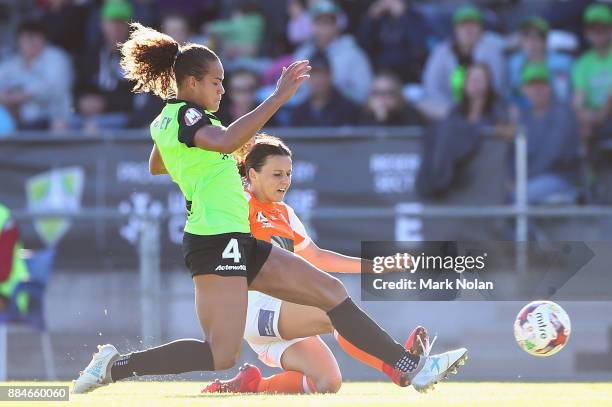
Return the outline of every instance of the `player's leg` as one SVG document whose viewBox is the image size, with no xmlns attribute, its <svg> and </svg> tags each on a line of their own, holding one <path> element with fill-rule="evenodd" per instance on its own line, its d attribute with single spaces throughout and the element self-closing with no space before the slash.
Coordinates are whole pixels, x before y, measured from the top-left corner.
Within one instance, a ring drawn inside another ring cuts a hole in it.
<svg viewBox="0 0 612 407">
<path fill-rule="evenodd" d="M 355 346 L 335 331 L 331 322 L 327 314 L 319 308 L 282 301 L 280 308 L 280 313 L 278 323 L 278 332 L 283 339 L 290 340 L 297 338 L 303 338 L 328 333 L 332 333 L 340 346 L 349 356 L 381 372 L 391 376 L 393 371 L 393 368 L 376 357 L 365 352 Z M 409 336 L 404 347 L 414 354 L 422 354 L 424 350 L 422 344 L 428 344 L 428 339 L 427 332 L 423 327 L 417 326 Z"/>
<path fill-rule="evenodd" d="M 401 345 L 395 341 L 350 299 L 344 286 L 338 279 L 317 269 L 309 263 L 290 252 L 273 247 L 259 274 L 248 287 L 289 302 L 317 307 L 325 311 L 337 332 L 360 349 L 376 357 L 394 368 L 397 375 L 397 382 L 402 385 L 406 385 L 410 379 L 424 364 L 424 359 L 411 354 Z"/>
<path fill-rule="evenodd" d="M 246 277 L 225 277 L 209 274 L 194 276 L 196 312 L 202 329 L 205 340 L 189 339 L 178 340 L 161 346 L 126 355 L 116 362 L 111 374 L 114 381 L 135 375 L 139 376 L 175 374 L 193 371 L 223 370 L 233 366 L 238 357 L 241 344 L 247 305 Z M 119 362 L 126 360 L 124 364 Z"/>
<path fill-rule="evenodd" d="M 318 336 L 290 340 L 274 339 L 264 344 L 260 337 L 259 343 L 249 342 L 250 346 L 264 363 L 270 366 L 284 368 L 284 372 L 263 378 L 257 366 L 247 364 L 243 365 L 236 376 L 229 380 L 216 380 L 203 389 L 201 393 L 224 393 L 228 392 L 245 393 L 271 393 L 298 394 L 319 392 L 324 393 L 338 392 L 342 379 L 336 360 L 331 352 Z"/>
<path fill-rule="evenodd" d="M 196 312 L 205 336 L 206 340 L 210 347 L 214 362 L 214 370 L 224 370 L 234 366 L 239 357 L 245 325 L 245 321 L 247 306 L 247 282 L 245 277 L 223 277 L 212 275 L 194 276 L 196 303 Z"/>
<path fill-rule="evenodd" d="M 335 393 L 339 391 L 342 383 L 342 378 L 340 370 L 336 360 L 330 349 L 327 346 L 318 336 L 311 336 L 301 341 L 294 343 L 284 351 L 281 357 L 281 365 L 286 372 L 278 376 L 291 372 L 300 374 L 303 384 L 304 392 Z"/>
<path fill-rule="evenodd" d="M 193 371 L 207 371 L 231 368 L 238 357 L 244 329 L 247 302 L 247 283 L 245 277 L 225 277 L 209 274 L 194 276 L 196 310 L 206 340 L 190 339 L 182 339 L 156 347 L 120 356 L 115 347 L 111 345 L 105 345 L 99 348 L 99 352 L 95 354 L 91 362 L 75 382 L 73 392 L 78 393 L 88 392 L 102 385 L 134 376 L 162 375 L 175 374 Z"/>
<path fill-rule="evenodd" d="M 253 238 L 244 234 L 228 234 L 208 237 L 191 235 L 192 240 L 186 251 L 186 262 L 192 273 L 195 289 L 196 311 L 206 340 L 190 339 L 177 340 L 157 347 L 121 356 L 113 345 L 103 345 L 79 378 L 75 381 L 74 392 L 80 393 L 90 391 L 102 385 L 136 375 L 141 376 L 175 374 L 193 371 L 205 371 L 219 369 L 226 369 L 234 365 L 239 353 L 244 330 L 247 305 L 247 275 L 246 259 L 250 257 L 250 248 Z M 236 258 L 243 258 L 242 263 L 238 262 L 235 273 L 227 272 L 227 268 L 220 266 L 223 262 L 225 250 L 229 244 L 236 248 Z M 258 270 L 254 270 L 251 274 L 255 275 Z"/>
</svg>

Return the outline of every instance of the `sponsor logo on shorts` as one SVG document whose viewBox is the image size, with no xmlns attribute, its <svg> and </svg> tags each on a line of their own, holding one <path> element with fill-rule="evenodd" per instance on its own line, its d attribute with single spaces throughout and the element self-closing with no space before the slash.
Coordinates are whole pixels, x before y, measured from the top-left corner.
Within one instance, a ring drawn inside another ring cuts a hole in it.
<svg viewBox="0 0 612 407">
<path fill-rule="evenodd" d="M 218 265 L 215 269 L 215 271 L 246 271 L 246 265 Z"/>
<path fill-rule="evenodd" d="M 274 323 L 274 318 L 275 312 L 270 310 L 260 309 L 258 317 L 258 329 L 260 336 L 276 337 L 273 327 Z"/>
</svg>

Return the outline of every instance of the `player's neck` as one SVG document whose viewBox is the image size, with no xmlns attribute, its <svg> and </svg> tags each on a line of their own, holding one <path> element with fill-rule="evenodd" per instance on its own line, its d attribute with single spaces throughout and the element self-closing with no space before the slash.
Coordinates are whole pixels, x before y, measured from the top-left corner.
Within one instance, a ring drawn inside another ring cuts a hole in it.
<svg viewBox="0 0 612 407">
<path fill-rule="evenodd" d="M 271 202 L 270 200 L 266 199 L 264 195 L 259 191 L 256 190 L 252 188 L 250 190 L 253 195 L 258 202 L 266 204 L 270 204 Z"/>
</svg>

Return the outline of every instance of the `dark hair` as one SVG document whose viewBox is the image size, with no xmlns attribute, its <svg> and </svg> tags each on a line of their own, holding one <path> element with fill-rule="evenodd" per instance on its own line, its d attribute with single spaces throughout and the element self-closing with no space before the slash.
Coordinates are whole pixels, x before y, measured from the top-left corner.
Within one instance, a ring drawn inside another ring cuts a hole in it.
<svg viewBox="0 0 612 407">
<path fill-rule="evenodd" d="M 248 143 L 241 149 L 235 153 L 238 159 L 238 169 L 241 176 L 248 182 L 248 171 L 252 168 L 259 173 L 265 163 L 268 156 L 286 156 L 291 157 L 293 152 L 277 137 L 261 133 L 255 136 L 250 143 Z"/>
<path fill-rule="evenodd" d="M 137 23 L 130 24 L 132 31 L 128 40 L 120 46 L 122 55 L 120 63 L 127 79 L 135 82 L 133 92 L 151 92 L 165 99 L 175 96 L 177 87 L 187 76 L 194 76 L 200 81 L 208 71 L 208 63 L 219 59 L 217 55 L 206 46 L 191 43 L 180 46 L 172 37 Z"/>
<path fill-rule="evenodd" d="M 38 19 L 28 19 L 21 22 L 18 27 L 17 32 L 18 34 L 29 33 L 33 33 L 38 34 L 46 38 L 47 33 L 46 32 L 46 28 L 42 21 Z"/>
<path fill-rule="evenodd" d="M 470 71 L 476 68 L 481 69 L 484 71 L 487 78 L 487 89 L 484 110 L 485 115 L 493 112 L 497 101 L 497 96 L 494 89 L 491 70 L 487 64 L 481 63 L 473 63 L 467 67 L 463 81 L 462 94 L 462 98 L 459 107 L 462 114 L 466 116 L 469 112 L 469 101 L 465 90 L 468 77 Z"/>
</svg>

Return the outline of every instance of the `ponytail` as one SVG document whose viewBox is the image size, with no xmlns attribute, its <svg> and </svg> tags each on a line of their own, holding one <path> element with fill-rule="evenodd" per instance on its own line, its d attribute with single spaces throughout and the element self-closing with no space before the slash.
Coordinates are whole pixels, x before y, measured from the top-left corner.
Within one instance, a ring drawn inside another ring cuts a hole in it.
<svg viewBox="0 0 612 407">
<path fill-rule="evenodd" d="M 177 88 L 184 78 L 188 76 L 194 76 L 200 81 L 207 72 L 209 61 L 218 60 L 217 55 L 206 46 L 194 44 L 188 44 L 181 46 L 172 37 L 137 23 L 130 24 L 132 31 L 128 40 L 121 45 L 121 59 L 120 64 L 125 73 L 126 79 L 134 82 L 133 92 L 151 92 L 163 99 L 167 99 L 176 96 Z"/>
</svg>

